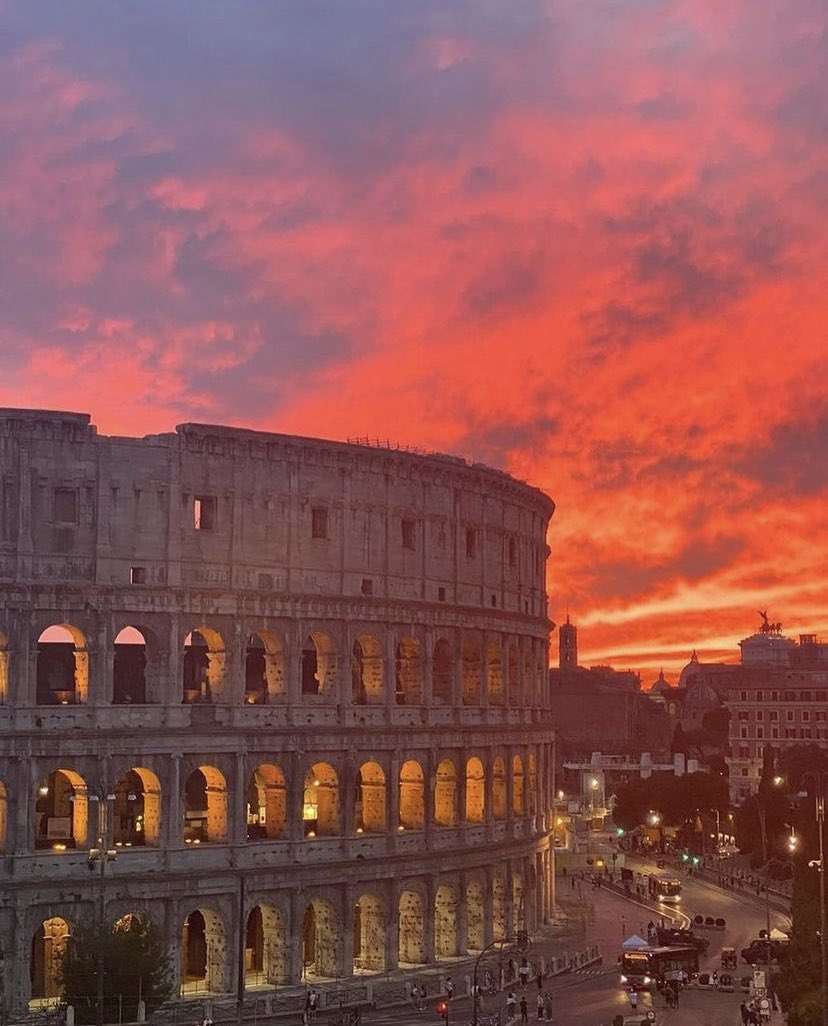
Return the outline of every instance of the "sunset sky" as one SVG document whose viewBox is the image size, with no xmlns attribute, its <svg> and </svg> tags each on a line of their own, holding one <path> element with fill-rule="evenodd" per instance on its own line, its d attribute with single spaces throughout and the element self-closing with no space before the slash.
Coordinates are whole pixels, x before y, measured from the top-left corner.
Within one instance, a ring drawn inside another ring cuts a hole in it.
<svg viewBox="0 0 828 1026">
<path fill-rule="evenodd" d="M 578 622 L 582 660 L 674 676 L 695 647 L 702 659 L 737 658 L 737 641 L 755 631 L 763 608 L 791 634 L 828 631 L 828 11 L 824 0 L 285 0 L 281 2 L 0 2 L 0 405 L 87 411 L 104 434 L 152 434 L 191 420 L 335 438 L 380 437 L 485 461 L 544 488 L 558 504 L 549 535 L 550 616 Z"/>
</svg>

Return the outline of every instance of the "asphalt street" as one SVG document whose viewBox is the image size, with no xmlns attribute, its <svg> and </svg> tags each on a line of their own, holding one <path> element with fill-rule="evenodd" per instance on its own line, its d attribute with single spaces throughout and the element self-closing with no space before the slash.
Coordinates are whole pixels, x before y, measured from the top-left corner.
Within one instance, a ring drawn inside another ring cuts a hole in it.
<svg viewBox="0 0 828 1026">
<path fill-rule="evenodd" d="M 650 907 L 603 888 L 595 890 L 586 882 L 581 885 L 582 907 L 587 919 L 584 943 L 600 945 L 604 963 L 548 980 L 545 985 L 553 993 L 553 1026 L 609 1026 L 616 1014 L 633 1015 L 628 995 L 621 985 L 617 961 L 623 940 L 633 932 L 646 934 L 647 922 L 656 917 Z M 710 939 L 708 954 L 701 959 L 701 970 L 718 968 L 721 948 L 728 945 L 740 950 L 765 927 L 765 905 L 754 897 L 737 892 L 721 890 L 717 885 L 691 877 L 683 877 L 683 899 L 678 913 L 673 906 L 662 906 L 665 917 L 684 918 L 698 914 L 724 917 L 728 924 L 724 931 L 698 931 Z M 679 1009 L 668 1009 L 660 996 L 641 995 L 638 1011 L 655 1010 L 657 1026 L 739 1026 L 739 1005 L 744 996 L 739 991 L 729 994 L 692 987 L 683 992 Z M 365 1015 L 362 1021 L 370 1026 L 442 1026 L 433 999 L 423 1013 L 417 1013 L 413 1008 L 383 1009 Z M 471 1021 L 471 1003 L 465 998 L 451 1002 L 449 1026 L 467 1026 Z M 492 1016 L 504 1011 L 504 995 L 486 1000 L 479 1016 L 483 1026 L 490 1026 Z M 531 982 L 527 990 L 530 1026 L 537 1026 L 535 1010 L 537 988 Z M 786 928 L 790 923 L 782 913 L 770 910 L 771 927 Z M 655 870 L 654 864 L 630 862 L 631 867 L 645 871 Z M 750 976 L 751 968 L 740 957 L 738 974 Z M 558 880 L 563 898 L 577 897 L 577 891 L 566 894 L 566 880 Z"/>
</svg>

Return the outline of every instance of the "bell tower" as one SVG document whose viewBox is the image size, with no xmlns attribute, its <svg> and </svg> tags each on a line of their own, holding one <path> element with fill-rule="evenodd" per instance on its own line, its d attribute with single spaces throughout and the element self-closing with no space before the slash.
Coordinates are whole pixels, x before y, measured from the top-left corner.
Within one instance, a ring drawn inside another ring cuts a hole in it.
<svg viewBox="0 0 828 1026">
<path fill-rule="evenodd" d="M 570 621 L 569 615 L 567 612 L 566 623 L 559 628 L 559 666 L 561 670 L 575 670 L 578 664 L 577 647 L 577 628 Z"/>
</svg>

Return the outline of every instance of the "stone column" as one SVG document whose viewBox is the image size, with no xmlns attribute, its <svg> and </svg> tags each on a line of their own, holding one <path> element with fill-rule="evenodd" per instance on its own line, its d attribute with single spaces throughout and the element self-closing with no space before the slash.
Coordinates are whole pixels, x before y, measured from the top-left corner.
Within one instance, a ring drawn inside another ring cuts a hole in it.
<svg viewBox="0 0 828 1026">
<path fill-rule="evenodd" d="M 458 892 L 457 915 L 457 937 L 458 953 L 462 955 L 468 953 L 468 930 L 467 881 L 466 874 L 461 872 L 458 877 L 457 884 Z"/>
<path fill-rule="evenodd" d="M 399 907 L 394 880 L 387 881 L 385 888 L 385 905 L 387 910 L 386 921 L 385 946 L 385 969 L 387 973 L 399 969 Z"/>
<path fill-rule="evenodd" d="M 466 820 L 467 769 L 466 766 L 467 758 L 465 749 L 458 749 L 455 754 L 455 759 L 457 787 L 457 817 L 459 826 L 465 826 Z"/>
<path fill-rule="evenodd" d="M 422 683 L 422 705 L 428 709 L 433 705 L 433 670 L 434 634 L 433 630 L 429 629 L 422 640 L 422 663 L 421 667 Z"/>
<path fill-rule="evenodd" d="M 494 871 L 491 865 L 484 866 L 484 893 L 483 897 L 484 907 L 483 923 L 484 935 L 484 947 L 492 943 L 494 939 L 493 920 L 493 885 Z"/>
<path fill-rule="evenodd" d="M 337 955 L 338 959 L 337 971 L 338 975 L 347 979 L 353 976 L 354 964 L 354 933 L 355 903 L 359 896 L 358 892 L 351 886 L 345 884 L 340 890 L 341 898 L 339 917 L 340 942 Z"/>
<path fill-rule="evenodd" d="M 391 753 L 388 775 L 387 787 L 388 795 L 388 828 L 389 836 L 396 839 L 400 822 L 400 768 L 401 762 L 398 752 Z M 391 840 L 393 846 L 396 840 Z"/>
<path fill-rule="evenodd" d="M 246 768 L 246 762 L 244 754 L 236 752 L 233 779 L 229 782 L 227 798 L 228 808 L 227 840 L 231 845 L 245 843 L 247 838 L 246 807 L 246 793 L 247 789 Z"/>
<path fill-rule="evenodd" d="M 181 762 L 182 756 L 178 753 L 174 753 L 169 757 L 168 766 L 168 779 L 166 788 L 162 787 L 162 807 L 164 811 L 162 817 L 162 838 L 161 845 L 162 849 L 173 848 L 179 848 L 183 846 L 183 829 L 184 825 L 183 806 L 183 783 L 181 779 Z"/>
<path fill-rule="evenodd" d="M 13 763 L 13 785 L 8 788 L 9 804 L 8 823 L 14 823 L 12 836 L 7 839 L 6 850 L 18 854 L 23 854 L 34 850 L 34 834 L 33 821 L 34 805 L 37 800 L 37 788 L 39 784 L 37 763 L 23 756 L 17 756 Z"/>
<path fill-rule="evenodd" d="M 386 711 L 386 722 L 390 722 L 391 718 L 390 710 L 396 705 L 396 640 L 393 628 L 385 627 L 384 650 L 383 682 L 384 694 L 384 704 Z"/>
<path fill-rule="evenodd" d="M 488 708 L 489 704 L 489 665 L 488 642 L 489 637 L 488 633 L 484 631 L 481 638 L 480 657 L 481 657 L 480 668 L 480 704 L 483 709 Z"/>
<path fill-rule="evenodd" d="M 430 874 L 423 877 L 424 903 L 424 958 L 427 965 L 435 962 L 435 899 L 436 889 L 434 877 Z"/>
<path fill-rule="evenodd" d="M 296 752 L 291 752 L 288 757 L 286 805 L 286 837 L 293 842 L 301 842 L 304 838 L 303 808 L 304 790 L 304 765 L 303 761 Z"/>
</svg>

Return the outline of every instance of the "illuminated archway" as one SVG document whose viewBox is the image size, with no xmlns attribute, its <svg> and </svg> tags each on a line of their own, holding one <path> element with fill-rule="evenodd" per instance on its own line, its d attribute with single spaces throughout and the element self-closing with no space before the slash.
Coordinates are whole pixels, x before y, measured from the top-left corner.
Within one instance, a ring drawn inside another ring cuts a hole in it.
<svg viewBox="0 0 828 1026">
<path fill-rule="evenodd" d="M 161 792 L 160 781 L 155 773 L 145 768 L 132 768 L 118 780 L 114 789 L 115 798 L 112 810 L 113 820 L 113 839 L 116 846 L 157 846 L 160 838 L 161 822 Z"/>
<path fill-rule="evenodd" d="M 61 917 L 53 917 L 44 921 L 32 936 L 30 971 L 31 997 L 33 1001 L 57 1002 L 62 996 L 60 973 L 62 959 L 70 933 L 69 924 Z"/>
<path fill-rule="evenodd" d="M 454 764 L 449 760 L 442 760 L 437 767 L 436 774 L 434 805 L 434 819 L 436 826 L 451 827 L 457 825 L 457 784 Z"/>
<path fill-rule="evenodd" d="M 476 880 L 470 880 L 466 887 L 467 947 L 468 952 L 481 952 L 485 944 L 485 913 L 484 890 L 482 884 Z"/>
<path fill-rule="evenodd" d="M 442 705 L 451 705 L 453 701 L 453 683 L 454 665 L 451 647 L 447 640 L 441 638 L 436 641 L 434 648 L 432 660 L 432 698 L 435 704 Z"/>
<path fill-rule="evenodd" d="M 489 705 L 502 706 L 504 702 L 502 659 L 501 646 L 492 642 L 487 645 L 487 688 Z"/>
<path fill-rule="evenodd" d="M 36 704 L 41 705 L 67 705 L 86 702 L 88 695 L 88 653 L 84 633 L 69 623 L 49 626 L 39 635 L 36 671 Z"/>
<path fill-rule="evenodd" d="M 480 705 L 482 665 L 480 641 L 475 638 L 467 637 L 463 640 L 462 655 L 462 704 L 468 706 L 475 706 Z"/>
<path fill-rule="evenodd" d="M 302 952 L 303 974 L 306 979 L 328 979 L 338 976 L 337 955 L 339 940 L 339 924 L 333 905 L 329 901 L 322 899 L 315 899 L 306 906 L 303 920 L 302 935 Z"/>
<path fill-rule="evenodd" d="M 212 910 L 196 909 L 187 916 L 183 926 L 181 944 L 181 997 L 194 996 L 200 994 L 216 994 L 225 992 L 225 980 L 227 949 L 224 925 L 220 917 Z"/>
<path fill-rule="evenodd" d="M 363 973 L 379 973 L 385 970 L 386 925 L 382 903 L 377 896 L 369 893 L 361 895 L 354 908 L 353 937 L 353 971 Z"/>
<path fill-rule="evenodd" d="M 400 784 L 399 805 L 400 825 L 408 830 L 422 830 L 424 826 L 425 806 L 425 793 L 424 778 L 422 768 L 416 760 L 408 760 L 400 767 Z"/>
<path fill-rule="evenodd" d="M 287 935 L 285 917 L 280 909 L 267 905 L 256 905 L 248 914 L 245 938 L 245 986 L 248 988 L 279 985 L 287 982 L 286 965 Z"/>
<path fill-rule="evenodd" d="M 339 791 L 339 783 L 336 771 L 328 763 L 316 763 L 308 771 L 305 778 L 303 806 L 304 835 L 308 837 L 323 836 L 334 836 L 340 834 Z"/>
<path fill-rule="evenodd" d="M 455 958 L 458 954 L 457 931 L 457 920 L 458 904 L 456 888 L 450 885 L 442 885 L 437 888 L 435 897 L 434 914 L 435 958 Z"/>
<path fill-rule="evenodd" d="M 285 694 L 284 650 L 281 639 L 271 631 L 259 630 L 248 636 L 245 658 L 245 703 L 250 705 L 266 703 Z"/>
<path fill-rule="evenodd" d="M 132 626 L 126 626 L 116 635 L 114 643 L 113 670 L 113 704 L 145 704 L 147 697 L 146 669 L 147 665 L 147 649 L 146 638 L 143 632 Z"/>
<path fill-rule="evenodd" d="M 366 762 L 360 768 L 357 774 L 354 826 L 357 832 L 374 833 L 385 833 L 387 829 L 386 794 L 385 774 L 381 766 L 375 762 Z"/>
<path fill-rule="evenodd" d="M 499 873 L 495 873 L 492 882 L 492 930 L 493 940 L 500 941 L 504 940 L 507 935 L 507 902 L 506 898 L 507 892 L 505 877 Z"/>
<path fill-rule="evenodd" d="M 396 647 L 395 668 L 395 697 L 397 705 L 420 705 L 422 701 L 422 661 L 420 645 L 416 640 L 410 637 L 403 637 Z"/>
<path fill-rule="evenodd" d="M 353 641 L 351 662 L 352 698 L 353 704 L 380 704 L 383 700 L 383 670 L 382 649 L 380 643 L 375 637 L 368 635 L 361 635 Z"/>
<path fill-rule="evenodd" d="M 520 755 L 514 755 L 512 762 L 512 789 L 513 795 L 512 802 L 513 814 L 516 816 L 523 816 L 525 812 L 525 795 L 523 765 Z"/>
<path fill-rule="evenodd" d="M 401 968 L 425 964 L 424 913 L 423 900 L 419 893 L 406 889 L 400 896 L 398 908 L 398 961 Z"/>
<path fill-rule="evenodd" d="M 221 843 L 227 841 L 227 788 L 224 776 L 217 768 L 209 766 L 202 766 L 190 773 L 185 786 L 184 821 L 184 844 Z"/>
<path fill-rule="evenodd" d="M 224 642 L 220 634 L 211 628 L 201 626 L 188 633 L 184 643 L 183 670 L 183 690 L 182 701 L 185 704 L 221 702 L 226 666 L 226 655 Z"/>
<path fill-rule="evenodd" d="M 302 693 L 306 696 L 315 695 L 335 695 L 337 687 L 337 660 L 335 647 L 331 638 L 322 631 L 310 632 L 305 642 L 302 653 L 301 668 Z"/>
<path fill-rule="evenodd" d="M 502 820 L 506 817 L 507 796 L 506 773 L 504 758 L 496 757 L 493 763 L 492 772 L 492 812 L 494 820 Z"/>
<path fill-rule="evenodd" d="M 73 770 L 59 769 L 50 773 L 41 781 L 36 791 L 34 825 L 34 842 L 36 850 L 64 851 L 68 849 L 81 849 L 86 847 L 89 829 L 88 787 L 82 777 Z"/>
<path fill-rule="evenodd" d="M 263 764 L 258 766 L 251 776 L 247 790 L 246 817 L 248 841 L 274 839 L 284 836 L 286 825 L 286 782 L 284 774 L 278 766 L 271 764 Z"/>
<path fill-rule="evenodd" d="M 466 788 L 465 821 L 469 823 L 483 823 L 485 816 L 485 774 L 482 762 L 478 757 L 472 757 L 466 763 Z"/>
</svg>

